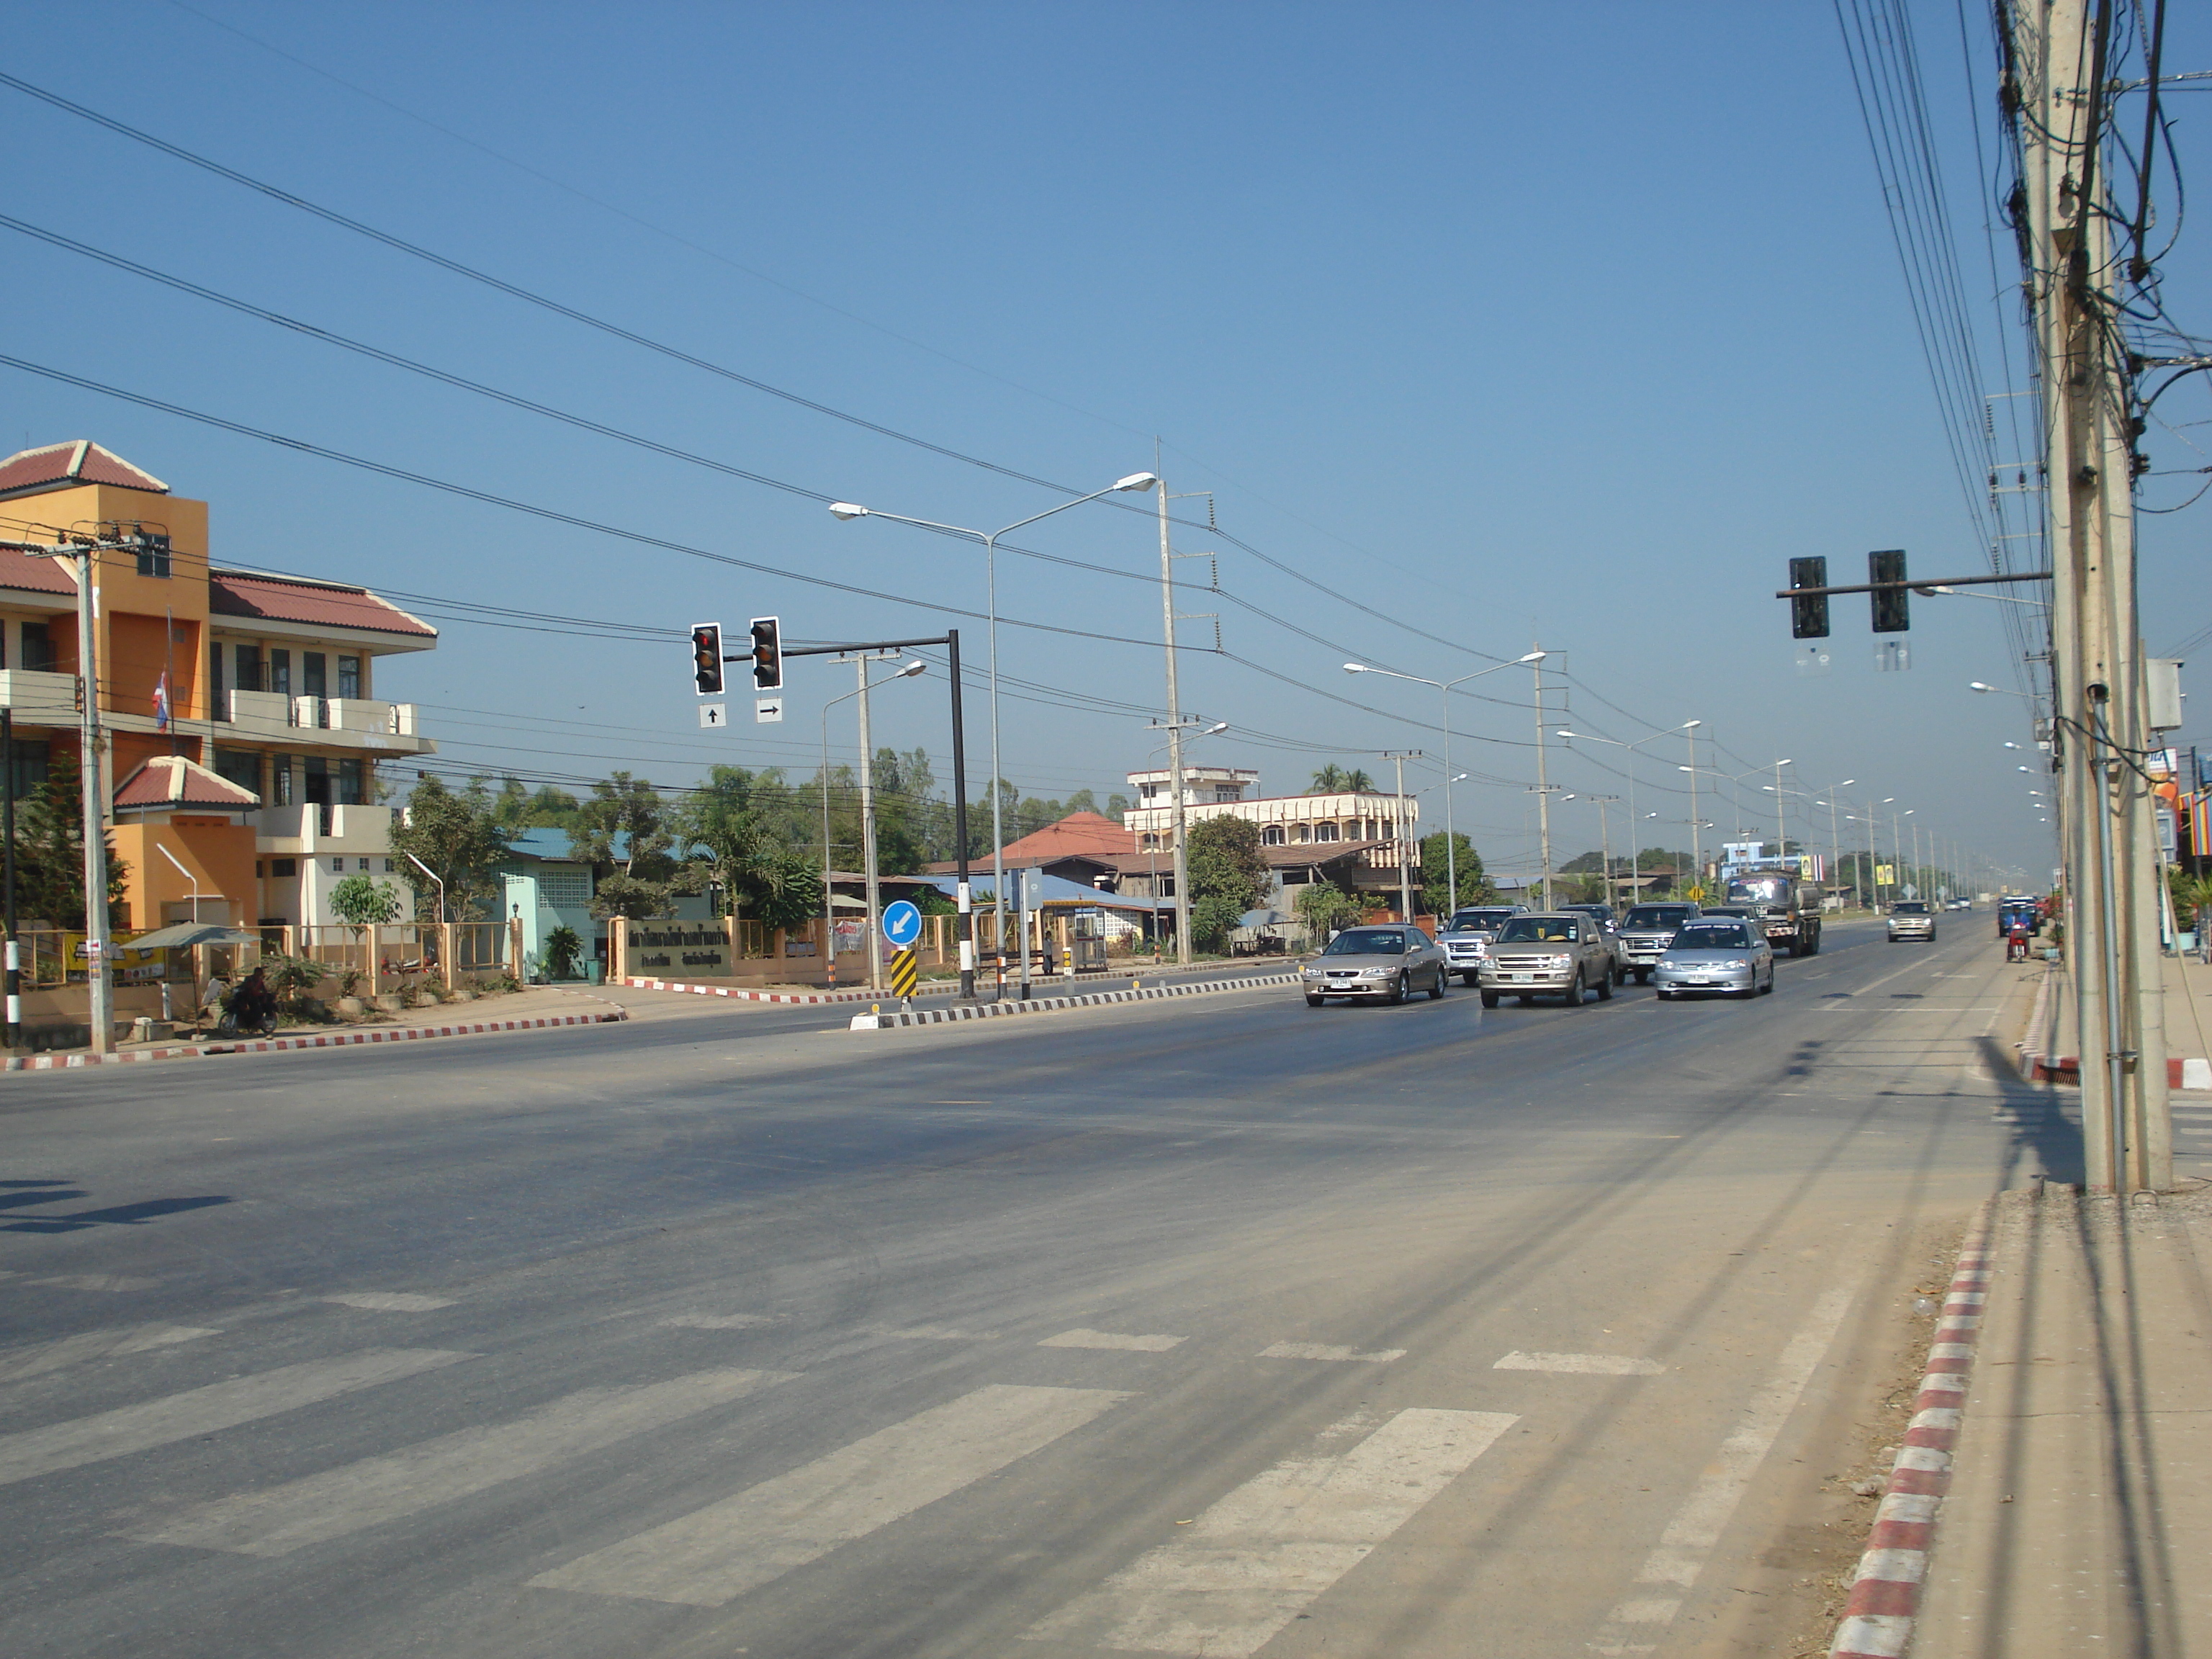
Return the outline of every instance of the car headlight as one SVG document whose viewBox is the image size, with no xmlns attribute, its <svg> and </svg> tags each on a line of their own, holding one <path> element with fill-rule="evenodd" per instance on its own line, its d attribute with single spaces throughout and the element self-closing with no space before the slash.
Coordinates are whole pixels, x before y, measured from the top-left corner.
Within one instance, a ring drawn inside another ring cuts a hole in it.
<svg viewBox="0 0 2212 1659">
<path fill-rule="evenodd" d="M 1732 959 L 1724 961 L 1717 964 L 1720 968 L 1732 970 L 1747 968 L 1750 964 L 1747 959 Z"/>
<path fill-rule="evenodd" d="M 1322 977 L 1322 970 L 1316 967 L 1308 967 L 1303 970 L 1304 977 L 1310 979 L 1318 979 Z"/>
<path fill-rule="evenodd" d="M 1382 979 L 1390 977 L 1398 970 L 1386 967 L 1384 968 L 1372 968 L 1364 970 L 1363 976 L 1369 979 Z"/>
</svg>

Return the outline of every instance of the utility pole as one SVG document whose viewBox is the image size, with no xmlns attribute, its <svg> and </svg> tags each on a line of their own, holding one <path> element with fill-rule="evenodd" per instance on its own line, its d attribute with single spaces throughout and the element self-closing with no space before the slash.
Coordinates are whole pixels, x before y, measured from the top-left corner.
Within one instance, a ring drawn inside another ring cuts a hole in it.
<svg viewBox="0 0 2212 1659">
<path fill-rule="evenodd" d="M 1620 802 L 1621 796 L 1606 794 L 1584 797 L 1597 804 L 1601 814 L 1601 867 L 1604 877 L 1604 896 L 1608 909 L 1619 913 L 1613 863 L 1610 856 L 1608 804 Z"/>
<path fill-rule="evenodd" d="M 1782 768 L 1787 762 L 1778 761 L 1775 763 L 1775 787 L 1778 828 L 1777 858 L 1784 858 L 1787 856 L 1784 801 L 1782 781 Z"/>
<path fill-rule="evenodd" d="M 1178 964 L 1187 966 L 1192 962 L 1186 836 L 1185 789 L 1182 766 L 1182 723 L 1179 705 L 1169 492 L 1163 477 L 1157 488 L 1160 553 L 1169 749 L 1172 853 L 1171 873 Z M 1156 438 L 1156 477 L 1160 473 L 1160 447 Z"/>
<path fill-rule="evenodd" d="M 1690 826 L 1692 832 L 1692 868 L 1690 873 L 1692 883 L 1702 888 L 1703 879 L 1700 830 L 1697 793 L 1697 769 L 1695 750 L 1695 729 L 1702 721 L 1692 720 L 1685 726 L 1685 735 L 1689 752 L 1689 765 L 1686 768 L 1690 778 Z"/>
<path fill-rule="evenodd" d="M 1540 641 L 1532 641 L 1532 670 L 1534 680 L 1536 727 L 1541 895 L 1543 908 L 1547 912 L 1553 908 L 1553 860 L 1549 815 L 1549 793 L 1542 675 L 1543 652 Z"/>
<path fill-rule="evenodd" d="M 865 652 L 856 654 L 860 754 L 859 780 L 866 919 L 865 936 L 868 957 L 869 985 L 873 992 L 883 989 L 879 926 L 881 910 L 872 781 L 872 753 L 869 690 L 869 654 Z M 835 956 L 833 938 L 830 955 L 833 963 Z"/>
<path fill-rule="evenodd" d="M 1421 757 L 1423 750 L 1385 751 L 1382 757 L 1393 760 L 1395 763 L 1396 793 L 1394 801 L 1394 836 L 1400 872 L 1401 919 L 1409 924 L 1413 919 L 1408 860 L 1407 814 L 1403 778 L 1403 763 L 1406 758 Z"/>
<path fill-rule="evenodd" d="M 2148 784 L 2133 757 L 2148 746 L 2134 538 L 2132 400 L 2118 329 L 2118 271 L 2112 256 L 2101 154 L 2106 133 L 2110 6 L 2100 3 L 2092 21 L 2084 0 L 2019 0 L 2010 9 L 2010 60 L 2027 220 L 2026 285 L 2033 307 L 2045 423 L 2047 528 L 2053 574 L 2054 759 L 2065 811 L 2063 860 L 2070 920 L 2067 953 L 2077 996 L 2086 1171 L 2092 1191 L 2169 1190 L 2172 1178 L 2154 810 Z"/>
<path fill-rule="evenodd" d="M 0 797 L 0 812 L 4 812 L 4 825 L 0 825 L 0 834 L 4 834 L 4 889 L 6 1044 L 12 1049 L 21 1045 L 21 978 L 17 918 L 15 803 L 16 773 L 12 725 L 12 708 L 0 709 L 0 767 L 4 767 L 4 797 Z"/>
</svg>

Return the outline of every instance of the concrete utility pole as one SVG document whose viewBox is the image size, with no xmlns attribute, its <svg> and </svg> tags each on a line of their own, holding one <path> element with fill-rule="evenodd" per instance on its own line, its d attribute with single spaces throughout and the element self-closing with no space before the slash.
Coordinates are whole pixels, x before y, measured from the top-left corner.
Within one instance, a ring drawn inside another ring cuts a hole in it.
<svg viewBox="0 0 2212 1659">
<path fill-rule="evenodd" d="M 1553 909 L 1553 859 L 1550 830 L 1546 727 L 1541 665 L 1544 655 L 1540 641 L 1532 641 L 1531 665 L 1534 681 L 1536 728 L 1541 896 L 1544 911 Z"/>
<path fill-rule="evenodd" d="M 2019 0 L 2008 9 L 2027 230 L 2026 282 L 2039 361 L 2045 447 L 2047 532 L 2053 572 L 2054 763 L 2065 808 L 2062 859 L 2069 924 L 2066 951 L 2077 997 L 2086 1172 L 2091 1190 L 2170 1190 L 2172 1171 L 2159 925 L 2160 890 L 2153 796 L 2136 758 L 2149 746 L 2134 542 L 2134 462 L 2129 367 L 2124 358 L 2101 153 L 2106 133 L 2110 9 L 2100 5 L 2093 21 L 2084 0 Z"/>
<path fill-rule="evenodd" d="M 1700 827 L 1697 800 L 1697 772 L 1695 746 L 1695 732 L 1703 721 L 1692 720 L 1683 727 L 1689 754 L 1690 764 L 1683 769 L 1688 772 L 1690 781 L 1690 827 L 1692 834 L 1692 867 L 1690 875 L 1692 883 L 1701 886 L 1703 881 Z"/>
<path fill-rule="evenodd" d="M 1382 757 L 1393 760 L 1395 765 L 1396 793 L 1394 802 L 1394 825 L 1396 854 L 1400 869 L 1401 919 L 1410 923 L 1413 915 L 1411 904 L 1407 827 L 1409 819 L 1403 781 L 1403 763 L 1406 758 L 1421 757 L 1423 750 L 1386 751 Z"/>
<path fill-rule="evenodd" d="M 1192 961 L 1186 832 L 1187 822 L 1182 759 L 1182 724 L 1179 702 L 1169 491 L 1162 477 L 1157 489 L 1160 553 L 1166 690 L 1172 848 L 1171 875 L 1178 964 L 1188 966 Z M 1160 462 L 1157 440 L 1155 476 L 1158 476 Z"/>
<path fill-rule="evenodd" d="M 858 675 L 857 702 L 860 753 L 859 782 L 866 918 L 865 938 L 867 954 L 870 989 L 879 992 L 883 988 L 878 926 L 881 910 L 872 780 L 872 750 L 870 711 L 869 654 L 863 653 L 855 656 Z M 830 954 L 834 963 L 834 937 Z"/>
<path fill-rule="evenodd" d="M 1601 817 L 1601 860 L 1605 900 L 1609 909 L 1618 912 L 1617 895 L 1610 853 L 1608 804 L 1620 802 L 1621 796 L 1605 794 L 1583 797 L 1598 805 Z"/>
</svg>

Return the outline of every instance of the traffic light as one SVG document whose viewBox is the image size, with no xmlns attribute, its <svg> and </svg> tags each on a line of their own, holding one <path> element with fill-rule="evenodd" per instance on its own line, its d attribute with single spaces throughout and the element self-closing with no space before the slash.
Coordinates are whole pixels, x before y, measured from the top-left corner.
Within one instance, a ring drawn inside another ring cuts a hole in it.
<svg viewBox="0 0 2212 1659">
<path fill-rule="evenodd" d="M 1872 630 L 1879 634 L 1909 631 L 1909 595 L 1904 585 L 1907 578 L 1905 552 L 1900 549 L 1869 553 L 1869 583 L 1897 583 L 1897 586 L 1878 589 L 1871 594 Z"/>
<path fill-rule="evenodd" d="M 1828 597 L 1825 594 L 1796 598 L 1791 599 L 1793 637 L 1800 639 L 1828 638 L 1830 632 Z M 1796 589 L 1827 586 L 1826 557 L 1822 556 L 1791 558 L 1789 562 L 1790 587 Z"/>
<path fill-rule="evenodd" d="M 769 692 L 781 690 L 784 684 L 779 618 L 770 617 L 753 619 L 750 623 L 754 683 L 757 692 Z"/>
<path fill-rule="evenodd" d="M 721 630 L 719 624 L 695 624 L 690 632 L 696 689 L 700 696 L 719 695 L 725 689 L 721 643 Z"/>
</svg>

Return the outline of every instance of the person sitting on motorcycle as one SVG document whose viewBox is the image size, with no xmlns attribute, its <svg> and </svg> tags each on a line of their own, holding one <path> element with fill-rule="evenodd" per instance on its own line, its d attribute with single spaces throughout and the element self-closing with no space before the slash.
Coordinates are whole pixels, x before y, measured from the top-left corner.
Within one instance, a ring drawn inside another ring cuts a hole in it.
<svg viewBox="0 0 2212 1659">
<path fill-rule="evenodd" d="M 276 1028 L 276 997 L 266 982 L 264 970 L 258 966 L 233 994 L 230 1005 L 231 1024 L 240 1031 L 273 1034 Z"/>
</svg>

